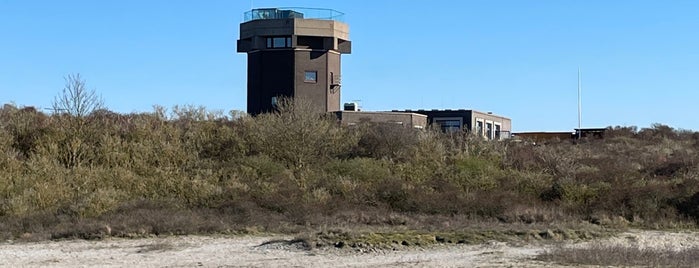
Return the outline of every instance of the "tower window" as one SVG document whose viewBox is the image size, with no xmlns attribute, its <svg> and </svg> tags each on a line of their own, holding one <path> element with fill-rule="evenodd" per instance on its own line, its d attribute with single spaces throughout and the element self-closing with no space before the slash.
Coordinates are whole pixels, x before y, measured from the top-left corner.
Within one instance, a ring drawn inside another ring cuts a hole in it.
<svg viewBox="0 0 699 268">
<path fill-rule="evenodd" d="M 266 47 L 269 48 L 288 48 L 292 47 L 291 37 L 268 37 L 266 40 Z"/>
<path fill-rule="evenodd" d="M 309 82 L 316 83 L 317 81 L 317 71 L 305 71 L 304 83 L 305 82 Z"/>
</svg>

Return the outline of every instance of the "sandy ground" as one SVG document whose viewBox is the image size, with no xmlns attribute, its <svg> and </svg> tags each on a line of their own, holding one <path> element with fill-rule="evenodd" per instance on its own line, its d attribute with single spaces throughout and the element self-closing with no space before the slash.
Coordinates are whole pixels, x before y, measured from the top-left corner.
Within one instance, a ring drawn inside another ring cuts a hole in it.
<svg viewBox="0 0 699 268">
<path fill-rule="evenodd" d="M 584 247 L 593 243 L 615 244 L 633 246 L 665 248 L 669 247 L 678 249 L 699 245 L 699 233 L 686 232 L 631 231 L 604 240 L 575 243 L 569 242 L 541 244 L 521 244 L 517 245 L 498 242 L 490 242 L 479 245 L 445 245 L 427 249 L 406 247 L 395 251 L 355 252 L 346 250 L 326 249 L 305 250 L 283 243 L 262 244 L 270 241 L 291 238 L 287 237 L 257 237 L 251 236 L 239 237 L 190 236 L 138 239 L 122 239 L 112 238 L 100 241 L 75 240 L 71 241 L 51 241 L 32 243 L 18 243 L 8 242 L 0 243 L 0 266 L 5 267 L 558 267 L 558 265 L 533 260 L 537 254 L 554 247 Z"/>
</svg>

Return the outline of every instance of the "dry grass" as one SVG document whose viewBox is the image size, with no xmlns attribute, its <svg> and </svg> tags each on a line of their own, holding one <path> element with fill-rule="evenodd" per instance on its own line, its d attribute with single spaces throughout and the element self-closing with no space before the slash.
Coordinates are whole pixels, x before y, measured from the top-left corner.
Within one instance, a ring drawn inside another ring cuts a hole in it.
<svg viewBox="0 0 699 268">
<path fill-rule="evenodd" d="M 610 266 L 622 266 L 626 267 L 631 266 L 654 267 L 697 267 L 699 264 L 699 247 L 695 247 L 677 250 L 670 248 L 646 248 L 632 247 L 620 245 L 606 245 L 599 244 L 586 248 L 561 248 L 552 250 L 538 256 L 538 260 L 563 264 L 587 265 Z"/>
</svg>

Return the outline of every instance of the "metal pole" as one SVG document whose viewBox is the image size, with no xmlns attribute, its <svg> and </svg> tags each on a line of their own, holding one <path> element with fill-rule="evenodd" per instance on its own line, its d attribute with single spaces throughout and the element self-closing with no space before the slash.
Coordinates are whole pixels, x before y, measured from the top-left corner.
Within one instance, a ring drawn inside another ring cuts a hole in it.
<svg viewBox="0 0 699 268">
<path fill-rule="evenodd" d="M 581 125 L 582 119 L 582 108 L 581 93 L 582 89 L 581 72 L 580 67 L 578 67 L 578 139 L 582 138 L 581 137 L 582 131 Z"/>
</svg>

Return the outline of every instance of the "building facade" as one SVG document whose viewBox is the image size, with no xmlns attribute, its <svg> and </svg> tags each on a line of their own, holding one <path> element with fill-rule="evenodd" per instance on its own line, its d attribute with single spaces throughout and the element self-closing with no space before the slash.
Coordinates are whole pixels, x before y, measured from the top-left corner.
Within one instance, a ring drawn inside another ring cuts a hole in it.
<svg viewBox="0 0 699 268">
<path fill-rule="evenodd" d="M 364 122 L 387 123 L 416 128 L 423 128 L 428 125 L 440 127 L 443 131 L 464 130 L 474 132 L 488 139 L 495 140 L 509 137 L 511 130 L 511 120 L 502 116 L 470 110 L 412 110 L 384 112 L 372 112 L 360 111 L 357 103 L 349 103 L 341 110 L 341 55 L 351 53 L 351 44 L 348 25 L 341 21 L 344 14 L 333 10 L 304 8 L 261 8 L 246 12 L 244 22 L 240 24 L 240 36 L 237 42 L 237 52 L 247 54 L 247 113 L 253 115 L 274 111 L 279 97 L 286 97 L 309 104 L 320 112 L 333 112 L 343 124 L 348 125 Z"/>
<path fill-rule="evenodd" d="M 248 55 L 247 93 L 247 111 L 251 116 L 274 110 L 278 97 L 290 97 L 294 99 L 303 99 L 323 112 L 340 111 L 341 69 L 341 54 L 351 53 L 351 45 L 348 26 L 340 21 L 343 14 L 334 10 L 318 9 L 294 9 L 262 8 L 246 12 L 244 21 L 240 26 L 240 37 L 237 43 L 237 51 Z"/>
<path fill-rule="evenodd" d="M 460 109 L 458 110 L 405 110 L 403 111 L 393 110 L 393 112 L 402 112 L 423 114 L 427 116 L 428 124 L 434 127 L 438 127 L 443 131 L 447 132 L 451 131 L 464 130 L 475 133 L 489 140 L 498 140 L 510 137 L 512 126 L 511 119 L 490 113 L 486 113 L 473 110 Z"/>
</svg>

